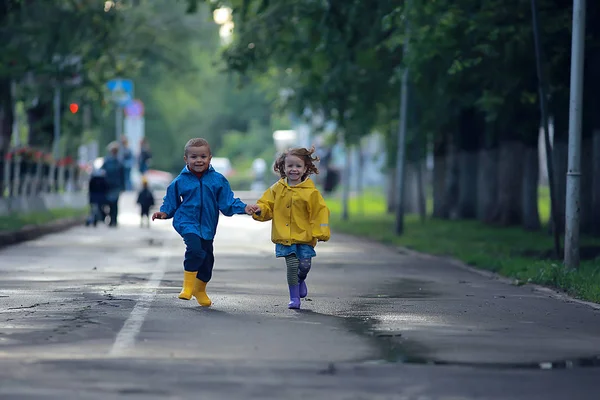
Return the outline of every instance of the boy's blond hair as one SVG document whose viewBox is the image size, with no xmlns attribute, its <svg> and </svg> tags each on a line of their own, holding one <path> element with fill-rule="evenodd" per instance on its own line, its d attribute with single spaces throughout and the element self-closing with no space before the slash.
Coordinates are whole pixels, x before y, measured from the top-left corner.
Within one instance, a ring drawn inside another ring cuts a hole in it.
<svg viewBox="0 0 600 400">
<path fill-rule="evenodd" d="M 211 152 L 210 146 L 207 140 L 203 138 L 191 138 L 186 144 L 184 150 L 184 155 L 188 156 L 187 155 L 188 151 L 190 147 L 200 147 L 205 146 L 209 149 L 209 154 L 213 154 Z"/>
</svg>

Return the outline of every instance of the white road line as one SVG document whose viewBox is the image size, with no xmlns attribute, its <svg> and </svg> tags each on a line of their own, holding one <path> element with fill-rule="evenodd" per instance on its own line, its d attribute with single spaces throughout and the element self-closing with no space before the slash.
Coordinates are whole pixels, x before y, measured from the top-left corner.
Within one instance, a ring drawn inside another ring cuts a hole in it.
<svg viewBox="0 0 600 400">
<path fill-rule="evenodd" d="M 167 264 L 167 248 L 164 247 L 156 264 L 153 272 L 148 283 L 146 284 L 144 292 L 137 302 L 123 326 L 116 337 L 115 341 L 109 353 L 110 357 L 118 357 L 124 355 L 128 350 L 134 346 L 135 340 L 141 329 L 141 327 L 154 299 L 157 290 L 164 275 Z"/>
</svg>

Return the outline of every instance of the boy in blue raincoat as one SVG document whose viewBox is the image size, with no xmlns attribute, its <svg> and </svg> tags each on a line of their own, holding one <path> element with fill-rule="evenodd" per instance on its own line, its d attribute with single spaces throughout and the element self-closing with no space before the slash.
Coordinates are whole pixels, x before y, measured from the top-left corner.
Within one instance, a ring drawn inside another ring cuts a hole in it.
<svg viewBox="0 0 600 400">
<path fill-rule="evenodd" d="M 213 243 L 220 212 L 227 216 L 244 213 L 251 215 L 258 210 L 257 205 L 247 205 L 234 196 L 227 179 L 215 170 L 210 164 L 212 156 L 209 144 L 204 138 L 189 139 L 185 147 L 184 154 L 185 167 L 168 187 L 160 210 L 152 215 L 152 220 L 173 218 L 173 227 L 182 237 L 186 246 L 184 261 L 184 271 L 183 288 L 179 295 L 180 299 L 189 300 L 193 295 L 201 306 L 209 307 L 212 303 L 206 292 L 206 285 L 210 281 L 214 264 Z"/>
</svg>

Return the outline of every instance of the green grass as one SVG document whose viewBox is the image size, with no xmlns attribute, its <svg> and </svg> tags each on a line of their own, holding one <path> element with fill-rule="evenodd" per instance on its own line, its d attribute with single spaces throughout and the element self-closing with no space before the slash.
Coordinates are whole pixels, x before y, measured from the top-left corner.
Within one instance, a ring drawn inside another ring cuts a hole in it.
<svg viewBox="0 0 600 400">
<path fill-rule="evenodd" d="M 64 208 L 62 209 L 57 209 L 41 212 L 37 212 L 22 214 L 16 214 L 8 216 L 0 216 L 0 232 L 15 231 L 29 225 L 37 225 L 46 223 L 66 218 L 78 217 L 82 217 L 88 214 L 88 209 L 80 209 Z"/>
<path fill-rule="evenodd" d="M 404 247 L 430 254 L 453 257 L 475 267 L 495 272 L 507 277 L 514 278 L 517 284 L 531 282 L 563 290 L 573 296 L 590 301 L 600 303 L 600 258 L 583 261 L 577 271 L 569 271 L 564 268 L 561 261 L 551 260 L 553 245 L 552 237 L 545 230 L 541 232 L 527 232 L 519 228 L 506 228 L 492 227 L 476 221 L 452 221 L 432 219 L 428 218 L 423 224 L 417 215 L 406 215 L 405 220 L 405 231 L 403 236 L 394 235 L 395 215 L 387 214 L 384 195 L 368 194 L 350 201 L 350 216 L 348 221 L 341 220 L 341 201 L 337 199 L 326 199 L 332 213 L 332 230 L 372 239 L 380 242 Z M 543 189 L 540 193 L 540 213 L 542 220 L 547 221 L 549 214 L 548 191 Z M 581 246 L 600 246 L 600 238 L 582 237 Z"/>
</svg>

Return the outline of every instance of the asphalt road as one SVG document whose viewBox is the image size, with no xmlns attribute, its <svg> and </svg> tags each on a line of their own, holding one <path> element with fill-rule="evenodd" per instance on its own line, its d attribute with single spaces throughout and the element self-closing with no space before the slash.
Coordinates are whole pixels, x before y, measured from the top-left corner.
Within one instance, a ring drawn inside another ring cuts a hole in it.
<svg viewBox="0 0 600 400">
<path fill-rule="evenodd" d="M 423 256 L 334 233 L 332 241 L 319 245 L 308 282 L 309 294 L 299 311 L 287 309 L 288 298 L 284 262 L 275 258 L 268 224 L 255 222 L 249 216 L 222 217 L 215 243 L 216 267 L 207 291 L 214 304 L 210 309 L 200 308 L 195 301 L 177 300 L 182 278 L 183 243 L 168 221 L 155 221 L 149 229 L 141 229 L 131 193 L 121 199 L 120 227 L 116 229 L 78 227 L 0 250 L 0 399 L 50 398 L 101 399 L 113 398 L 288 399 L 583 399 L 600 399 L 600 310 L 589 305 L 575 302 L 529 286 L 514 286 L 500 279 L 475 273 L 450 261 Z"/>
</svg>

